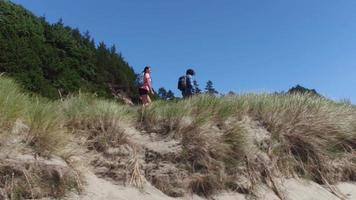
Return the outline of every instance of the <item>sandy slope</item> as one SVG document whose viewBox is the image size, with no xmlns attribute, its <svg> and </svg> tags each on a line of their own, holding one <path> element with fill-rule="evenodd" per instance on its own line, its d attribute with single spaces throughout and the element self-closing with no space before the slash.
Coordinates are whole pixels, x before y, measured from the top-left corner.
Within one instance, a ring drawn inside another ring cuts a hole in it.
<svg viewBox="0 0 356 200">
<path fill-rule="evenodd" d="M 164 195 L 163 193 L 151 186 L 146 186 L 145 190 L 141 191 L 135 188 L 129 186 L 127 187 L 123 186 L 115 185 L 108 181 L 99 178 L 91 172 L 87 172 L 85 175 L 87 180 L 88 185 L 85 189 L 84 194 L 80 196 L 72 197 L 71 199 L 94 200 L 105 199 L 109 200 L 113 199 L 122 200 L 141 199 L 150 200 L 173 199 Z"/>
<path fill-rule="evenodd" d="M 205 199 L 195 195 L 189 195 L 183 198 L 172 198 L 167 196 L 160 191 L 154 187 L 147 183 L 144 188 L 140 190 L 134 187 L 128 186 L 115 185 L 109 181 L 99 178 L 93 173 L 89 171 L 85 171 L 85 178 L 87 183 L 83 192 L 81 195 L 71 194 L 66 200 L 105 200 L 171 200 L 201 200 Z M 225 193 L 220 195 L 215 199 L 222 200 L 244 200 L 245 198 L 243 195 L 235 193 Z"/>
<path fill-rule="evenodd" d="M 86 184 L 83 192 L 81 195 L 73 194 L 66 199 L 72 200 L 76 199 L 85 200 L 166 200 L 172 199 L 183 200 L 201 200 L 206 199 L 195 195 L 188 195 L 182 198 L 173 198 L 166 195 L 146 181 L 145 187 L 141 190 L 131 186 L 118 185 L 99 177 L 91 170 L 85 167 L 82 171 Z M 335 186 L 335 190 L 341 193 L 337 196 L 331 192 L 331 191 L 320 185 L 310 181 L 293 179 L 279 181 L 281 184 L 280 189 L 282 194 L 282 198 L 288 200 L 323 200 L 354 199 L 356 200 L 356 183 L 341 183 Z M 130 127 L 126 127 L 125 132 L 130 136 L 130 140 L 148 150 L 163 154 L 176 151 L 180 148 L 177 141 L 176 141 L 171 138 L 162 138 L 153 133 L 144 133 Z M 222 193 L 213 197 L 213 199 L 220 200 L 245 200 L 249 199 L 268 200 L 277 200 L 281 199 L 271 189 L 264 185 L 260 185 L 255 188 L 254 196 L 230 192 Z M 258 126 L 250 130 L 253 133 L 262 133 Z M 258 135 L 265 135 L 266 133 Z"/>
<path fill-rule="evenodd" d="M 87 183 L 82 194 L 80 195 L 73 194 L 66 199 L 69 200 L 135 200 L 168 200 L 172 199 L 181 200 L 203 200 L 204 198 L 194 195 L 189 195 L 183 198 L 172 198 L 167 196 L 157 189 L 147 183 L 142 190 L 129 186 L 116 185 L 106 180 L 99 178 L 93 173 L 87 170 L 84 174 Z M 328 190 L 317 184 L 309 181 L 292 179 L 283 180 L 284 185 L 282 190 L 284 199 L 289 200 L 338 200 L 342 199 L 333 194 Z M 272 200 L 280 200 L 273 192 L 265 186 L 261 185 L 256 188 L 256 196 L 248 196 L 237 193 L 221 193 L 213 198 L 217 200 L 245 200 L 249 199 Z M 345 199 L 353 200 L 356 199 L 356 183 L 341 183 L 336 186 L 344 195 Z"/>
</svg>

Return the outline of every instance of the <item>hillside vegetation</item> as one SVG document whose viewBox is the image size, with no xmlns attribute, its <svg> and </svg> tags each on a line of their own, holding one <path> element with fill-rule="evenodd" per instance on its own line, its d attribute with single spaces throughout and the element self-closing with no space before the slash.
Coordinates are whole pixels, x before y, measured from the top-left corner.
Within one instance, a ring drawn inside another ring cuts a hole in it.
<svg viewBox="0 0 356 200">
<path fill-rule="evenodd" d="M 225 191 L 231 191 L 253 196 L 255 187 L 262 184 L 267 185 L 283 200 L 280 178 L 301 177 L 329 187 L 335 194 L 339 193 L 330 185 L 342 181 L 356 181 L 356 111 L 354 105 L 335 102 L 309 95 L 248 94 L 220 97 L 201 95 L 187 100 L 175 101 L 156 101 L 144 110 L 139 107 L 132 107 L 101 99 L 89 94 L 81 94 L 57 101 L 53 101 L 25 94 L 12 79 L 2 76 L 0 80 L 0 131 L 0 195 L 13 199 L 51 197 L 60 198 L 73 191 L 80 192 L 85 183 L 74 161 L 79 158 L 91 168 L 98 176 L 122 185 L 131 184 L 143 189 L 147 181 L 169 196 L 178 197 L 191 193 L 206 197 Z M 62 165 L 53 164 L 55 158 L 61 160 Z M 33 160 L 24 158 L 34 156 Z"/>
<path fill-rule="evenodd" d="M 135 74 L 133 70 L 129 65 L 117 51 L 115 46 L 107 47 L 102 41 L 97 47 L 87 31 L 84 35 L 77 29 L 65 26 L 61 20 L 53 24 L 48 23 L 44 17 L 37 17 L 27 10 L 20 6 L 5 0 L 0 0 L 0 72 L 4 72 L 21 83 L 25 89 L 49 98 L 58 98 L 62 95 L 76 93 L 80 90 L 96 93 L 99 97 L 113 97 L 112 92 L 118 92 L 133 99 L 137 99 L 136 90 L 134 86 L 135 82 Z"/>
</svg>

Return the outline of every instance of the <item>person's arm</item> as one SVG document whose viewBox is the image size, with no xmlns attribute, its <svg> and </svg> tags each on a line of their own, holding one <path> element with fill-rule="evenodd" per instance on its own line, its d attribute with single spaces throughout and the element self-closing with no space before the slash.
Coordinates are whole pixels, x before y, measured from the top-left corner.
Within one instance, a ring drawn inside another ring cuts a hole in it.
<svg viewBox="0 0 356 200">
<path fill-rule="evenodd" d="M 194 93 L 195 94 L 197 90 L 196 87 L 195 83 L 194 85 L 195 80 L 192 78 L 192 93 Z"/>
<path fill-rule="evenodd" d="M 190 90 L 194 89 L 193 88 L 193 83 L 192 76 L 188 75 L 187 78 L 187 85 Z"/>
<path fill-rule="evenodd" d="M 150 76 L 150 74 L 146 73 L 145 77 L 146 79 L 148 88 L 151 93 L 154 94 L 154 92 L 152 86 L 152 82 Z"/>
</svg>

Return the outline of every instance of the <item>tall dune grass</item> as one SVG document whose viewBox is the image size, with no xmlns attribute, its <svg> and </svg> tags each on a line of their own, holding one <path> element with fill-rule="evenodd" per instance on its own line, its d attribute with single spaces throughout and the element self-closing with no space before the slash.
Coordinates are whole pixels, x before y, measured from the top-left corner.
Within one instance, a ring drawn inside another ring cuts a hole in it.
<svg viewBox="0 0 356 200">
<path fill-rule="evenodd" d="M 60 111 L 60 107 L 57 102 L 50 102 L 36 98 L 31 98 L 31 102 L 26 109 L 26 115 L 27 117 L 25 121 L 29 127 L 29 135 L 26 142 L 37 152 L 43 154 L 45 153 L 49 155 L 52 153 L 56 153 L 62 151 L 69 142 L 69 136 L 64 126 L 64 116 Z"/>
<path fill-rule="evenodd" d="M 285 176 L 300 176 L 307 177 L 319 183 L 328 184 L 347 179 L 355 180 L 356 162 L 354 158 L 356 147 L 356 114 L 355 107 L 348 103 L 336 102 L 306 94 L 281 95 L 277 94 L 244 94 L 234 96 L 218 97 L 202 95 L 177 102 L 156 102 L 143 113 L 143 125 L 149 129 L 159 130 L 159 132 L 176 134 L 179 129 L 183 147 L 182 156 L 183 160 L 192 173 L 201 173 L 197 177 L 205 177 L 211 174 L 219 174 L 220 180 L 211 181 L 212 177 L 206 178 L 200 178 L 191 184 L 193 190 L 203 191 L 198 188 L 203 186 L 202 180 L 207 180 L 224 185 L 229 185 L 229 180 L 221 181 L 225 178 L 240 173 L 247 173 L 245 170 L 238 170 L 245 168 L 245 160 L 250 162 L 248 169 L 254 171 L 249 173 L 261 177 L 265 176 L 270 181 L 274 181 L 270 177 L 277 171 Z M 246 153 L 247 145 L 246 138 L 250 137 L 241 125 L 246 117 L 250 118 L 271 134 L 271 138 L 267 142 L 267 147 L 260 151 L 267 156 L 269 161 L 262 157 L 256 160 Z M 190 123 L 184 123 L 183 119 L 190 119 Z M 214 188 L 225 188 L 220 185 Z M 342 167 L 337 163 L 345 163 Z M 228 176 L 220 176 L 223 172 Z"/>
<path fill-rule="evenodd" d="M 249 179 L 250 184 L 261 182 L 273 182 L 273 175 L 278 174 L 286 177 L 295 176 L 307 177 L 316 182 L 325 184 L 334 183 L 341 180 L 356 180 L 356 162 L 355 158 L 356 142 L 356 107 L 346 102 L 336 102 L 310 95 L 246 94 L 221 97 L 202 95 L 179 101 L 156 101 L 144 108 L 121 105 L 116 102 L 100 99 L 88 94 L 81 94 L 59 101 L 50 101 L 24 94 L 15 82 L 5 77 L 0 77 L 0 139 L 6 139 L 17 120 L 21 120 L 28 128 L 25 141 L 34 152 L 44 155 L 56 154 L 71 142 L 71 136 L 84 136 L 86 140 L 86 147 L 104 153 L 110 148 L 115 148 L 125 144 L 132 145 L 124 129 L 139 127 L 149 132 L 156 132 L 163 137 L 170 135 L 179 140 L 182 150 L 176 153 L 174 164 L 193 177 L 187 185 L 188 190 L 204 196 L 208 196 L 219 190 L 230 189 L 241 191 L 249 191 L 238 183 L 239 176 Z M 254 139 L 253 127 L 249 122 L 270 134 L 265 139 L 263 149 Z"/>
<path fill-rule="evenodd" d="M 142 108 L 140 112 L 140 116 L 138 120 L 146 130 L 151 131 L 158 132 L 162 134 L 166 134 L 172 131 L 177 131 L 180 129 L 183 122 L 183 118 L 191 113 L 191 110 L 188 103 L 187 105 L 185 101 L 171 102 L 167 103 L 166 101 L 157 101 L 148 107 Z"/>
<path fill-rule="evenodd" d="M 95 119 L 102 120 L 110 118 L 114 118 L 118 120 L 125 120 L 130 123 L 136 117 L 136 113 L 135 108 L 130 107 L 118 104 L 117 102 L 106 100 L 96 98 L 94 95 L 86 94 L 80 94 L 77 96 L 72 96 L 67 99 L 62 103 L 63 111 L 69 124 L 74 123 L 78 123 L 83 122 L 87 120 L 93 120 Z"/>
<path fill-rule="evenodd" d="M 63 128 L 63 118 L 60 111 L 58 102 L 50 102 L 44 99 L 37 97 L 32 97 L 24 93 L 17 83 L 15 83 L 12 79 L 2 76 L 4 77 L 0 77 L 0 101 L 0 124 L 1 134 L 6 135 L 5 139 L 8 138 L 11 133 L 11 129 L 13 129 L 17 120 L 23 121 L 21 122 L 28 126 L 29 132 L 20 133 L 26 137 L 24 142 L 31 146 L 35 152 L 40 152 L 44 154 L 45 152 L 52 153 L 56 153 L 67 143 L 65 131 Z"/>
<path fill-rule="evenodd" d="M 66 117 L 66 126 L 74 133 L 82 133 L 86 135 L 88 148 L 97 150 L 98 151 L 104 151 L 110 147 L 117 146 L 129 142 L 123 128 L 130 126 L 136 117 L 137 111 L 133 108 L 119 104 L 113 101 L 98 99 L 91 95 L 87 94 L 82 94 L 70 97 L 63 102 L 63 111 Z"/>
<path fill-rule="evenodd" d="M 0 77 L 0 93 L 1 91 L 0 100 L 0 127 L 2 131 L 6 131 L 8 129 L 12 127 L 17 118 L 21 118 L 23 117 L 25 108 L 29 101 L 28 96 L 23 93 L 22 94 L 20 87 L 11 79 L 4 76 Z"/>
</svg>

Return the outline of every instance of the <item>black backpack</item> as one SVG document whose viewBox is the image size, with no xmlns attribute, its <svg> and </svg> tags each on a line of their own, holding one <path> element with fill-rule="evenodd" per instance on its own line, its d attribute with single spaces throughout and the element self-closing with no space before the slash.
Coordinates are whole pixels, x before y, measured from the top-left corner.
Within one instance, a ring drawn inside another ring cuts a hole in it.
<svg viewBox="0 0 356 200">
<path fill-rule="evenodd" d="M 178 83 L 178 89 L 182 91 L 184 91 L 185 90 L 187 86 L 186 81 L 186 76 L 185 75 L 180 77 L 179 76 Z"/>
</svg>

